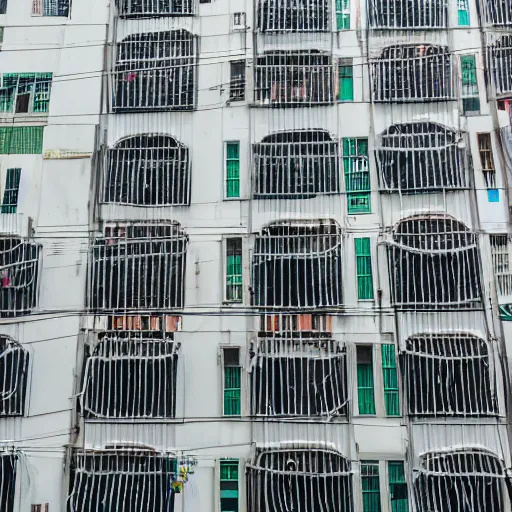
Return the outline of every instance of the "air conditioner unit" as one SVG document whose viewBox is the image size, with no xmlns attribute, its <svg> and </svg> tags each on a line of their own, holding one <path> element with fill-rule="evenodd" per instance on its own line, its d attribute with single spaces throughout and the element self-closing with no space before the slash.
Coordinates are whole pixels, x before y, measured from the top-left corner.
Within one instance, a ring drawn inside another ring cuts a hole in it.
<svg viewBox="0 0 512 512">
<path fill-rule="evenodd" d="M 247 28 L 246 25 L 246 13 L 244 12 L 238 12 L 233 14 L 233 30 L 244 30 Z"/>
</svg>

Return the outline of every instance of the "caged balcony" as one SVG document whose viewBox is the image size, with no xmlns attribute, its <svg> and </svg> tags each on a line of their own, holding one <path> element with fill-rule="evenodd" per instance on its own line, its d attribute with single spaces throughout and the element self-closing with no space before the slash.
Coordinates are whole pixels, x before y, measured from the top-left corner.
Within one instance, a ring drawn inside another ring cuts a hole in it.
<svg viewBox="0 0 512 512">
<path fill-rule="evenodd" d="M 485 9 L 486 19 L 488 24 L 496 26 L 512 26 L 512 2 L 509 0 L 480 0 L 481 8 Z"/>
<path fill-rule="evenodd" d="M 325 32 L 330 30 L 330 3 L 325 0 L 321 0 L 317 1 L 311 0 L 300 1 L 296 0 L 258 0 L 256 16 L 258 17 L 256 21 L 258 30 L 263 33 L 273 33 L 286 32 L 290 33 L 299 32 Z"/>
<path fill-rule="evenodd" d="M 448 24 L 448 13 L 447 0 L 368 0 L 368 21 L 371 28 L 376 29 L 395 29 L 399 30 L 421 29 L 425 30 L 446 28 Z"/>
<path fill-rule="evenodd" d="M 24 415 L 27 392 L 29 364 L 29 353 L 22 345 L 6 336 L 0 336 L 0 417 L 20 416 Z"/>
<path fill-rule="evenodd" d="M 496 95 L 500 96 L 512 94 L 512 35 L 506 35 L 496 40 L 493 44 L 488 47 L 488 60 L 489 66 L 488 71 L 495 87 Z"/>
<path fill-rule="evenodd" d="M 144 18 L 153 17 L 176 16 L 193 16 L 195 13 L 195 0 L 116 0 L 116 4 L 119 16 L 125 18 Z"/>
</svg>

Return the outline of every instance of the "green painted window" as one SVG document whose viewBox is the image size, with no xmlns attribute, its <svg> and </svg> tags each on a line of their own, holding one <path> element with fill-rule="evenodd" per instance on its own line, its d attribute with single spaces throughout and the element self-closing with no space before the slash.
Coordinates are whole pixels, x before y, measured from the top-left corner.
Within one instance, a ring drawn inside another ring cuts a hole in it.
<svg viewBox="0 0 512 512">
<path fill-rule="evenodd" d="M 240 197 L 240 146 L 239 142 L 228 142 L 226 145 L 226 198 L 236 198 Z"/>
<path fill-rule="evenodd" d="M 381 346 L 382 350 L 382 364 L 383 374 L 384 394 L 385 408 L 387 416 L 400 416 L 400 410 L 398 380 L 397 369 L 396 365 L 395 346 L 394 344 L 384 344 Z"/>
<path fill-rule="evenodd" d="M 339 65 L 339 101 L 353 101 L 354 99 L 353 69 L 353 65 L 351 59 L 341 59 Z"/>
<path fill-rule="evenodd" d="M 378 461 L 361 461 L 361 479 L 363 502 L 363 512 L 380 512 L 381 510 L 379 474 L 379 465 Z"/>
<path fill-rule="evenodd" d="M 0 128 L 0 154 L 42 154 L 43 144 L 43 127 L 8 127 Z"/>
<path fill-rule="evenodd" d="M 4 73 L 2 79 L 2 86 L 0 89 L 0 112 L 29 113 L 47 113 L 49 110 L 49 106 L 52 77 L 52 73 Z"/>
<path fill-rule="evenodd" d="M 350 0 L 336 0 L 336 8 L 337 30 L 350 30 Z"/>
<path fill-rule="evenodd" d="M 359 415 L 374 415 L 376 412 L 375 408 L 374 391 L 373 357 L 373 345 L 359 345 L 357 348 L 357 377 Z"/>
<path fill-rule="evenodd" d="M 465 113 L 469 111 L 479 111 L 480 107 L 479 92 L 478 87 L 476 61 L 475 55 L 465 55 L 460 57 L 461 61 L 461 68 L 462 72 L 461 81 L 462 89 L 461 93 L 463 104 L 463 110 Z"/>
<path fill-rule="evenodd" d="M 457 0 L 458 4 L 458 25 L 461 26 L 470 26 L 469 9 L 468 0 Z"/>
<path fill-rule="evenodd" d="M 404 464 L 402 461 L 390 461 L 388 464 L 389 492 L 391 503 L 391 512 L 409 512 L 407 486 L 405 477 Z"/>
<path fill-rule="evenodd" d="M 220 461 L 220 512 L 238 512 L 239 508 L 239 463 L 238 459 L 224 459 Z"/>
<path fill-rule="evenodd" d="M 16 213 L 18 202 L 19 188 L 21 173 L 21 168 L 8 168 L 6 176 L 6 182 L 1 209 L 1 213 Z"/>
<path fill-rule="evenodd" d="M 370 194 L 370 176 L 368 154 L 368 138 L 343 138 L 343 157 L 348 209 L 349 214 L 371 213 Z"/>
<path fill-rule="evenodd" d="M 239 356 L 240 349 L 237 347 L 225 347 L 223 350 L 224 376 L 224 382 L 223 413 L 227 416 L 239 416 L 241 413 L 241 368 L 239 362 L 240 357 Z"/>
<path fill-rule="evenodd" d="M 371 255 L 370 238 L 356 238 L 355 241 L 356 267 L 357 277 L 358 299 L 361 300 L 369 300 L 374 298 Z"/>
<path fill-rule="evenodd" d="M 228 238 L 226 242 L 226 300 L 234 302 L 242 302 L 243 298 L 242 294 L 243 290 L 242 259 L 242 238 Z"/>
</svg>

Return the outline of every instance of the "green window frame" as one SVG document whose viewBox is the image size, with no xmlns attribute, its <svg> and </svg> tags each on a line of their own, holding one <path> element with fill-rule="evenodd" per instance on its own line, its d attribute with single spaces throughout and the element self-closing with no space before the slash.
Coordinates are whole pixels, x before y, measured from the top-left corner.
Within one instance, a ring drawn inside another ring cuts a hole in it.
<svg viewBox="0 0 512 512">
<path fill-rule="evenodd" d="M 391 512 L 409 512 L 407 484 L 405 476 L 404 463 L 403 461 L 388 461 L 388 468 L 389 494 L 391 502 Z"/>
<path fill-rule="evenodd" d="M 1 209 L 1 213 L 16 213 L 18 204 L 19 188 L 20 181 L 21 175 L 21 168 L 8 168 L 6 174 L 6 181 Z"/>
<path fill-rule="evenodd" d="M 343 158 L 348 210 L 348 214 L 354 214 L 371 213 L 371 206 L 370 193 L 371 189 L 368 153 L 368 138 L 344 138 L 342 142 L 343 146 Z"/>
<path fill-rule="evenodd" d="M 236 141 L 226 142 L 226 198 L 240 198 L 240 142 Z"/>
<path fill-rule="evenodd" d="M 380 488 L 379 473 L 379 461 L 367 460 L 365 461 L 361 461 L 361 480 L 363 503 L 363 512 L 380 512 L 381 510 Z"/>
<path fill-rule="evenodd" d="M 373 345 L 359 345 L 356 347 L 357 359 L 357 378 L 358 400 L 358 405 L 359 415 L 376 415 L 374 389 L 373 351 Z"/>
<path fill-rule="evenodd" d="M 353 70 L 353 66 L 352 59 L 341 59 L 339 63 L 339 69 L 338 67 L 339 77 L 339 101 L 349 102 L 354 100 L 354 93 Z"/>
<path fill-rule="evenodd" d="M 337 30 L 349 30 L 351 25 L 350 20 L 351 22 L 350 15 L 350 0 L 336 0 L 336 10 Z"/>
<path fill-rule="evenodd" d="M 226 241 L 226 287 L 225 291 L 226 295 L 226 300 L 230 302 L 243 302 L 243 278 L 242 255 L 242 238 L 228 238 Z"/>
<path fill-rule="evenodd" d="M 240 347 L 223 347 L 223 354 L 224 378 L 223 387 L 223 414 L 226 416 L 241 416 L 241 368 L 239 363 L 240 353 Z"/>
<path fill-rule="evenodd" d="M 463 55 L 460 57 L 461 69 L 461 95 L 463 103 L 463 109 L 464 113 L 471 111 L 480 111 L 480 104 L 478 83 L 477 76 L 476 58 L 475 55 Z"/>
<path fill-rule="evenodd" d="M 395 346 L 394 344 L 381 344 L 382 367 L 383 375 L 384 398 L 386 415 L 389 416 L 400 416 L 400 405 L 398 379 Z"/>
<path fill-rule="evenodd" d="M 374 300 L 371 249 L 370 238 L 355 238 L 355 245 L 356 267 L 358 300 Z"/>
<path fill-rule="evenodd" d="M 220 462 L 220 512 L 239 512 L 239 459 L 222 459 Z"/>
<path fill-rule="evenodd" d="M 22 127 L 8 127 L 0 128 L 0 154 L 42 154 L 43 148 L 43 127 L 39 126 L 26 126 Z"/>
<path fill-rule="evenodd" d="M 49 109 L 50 96 L 53 73 L 4 73 L 2 77 L 2 86 L 0 89 L 0 112 L 16 112 L 18 107 L 17 102 L 18 95 L 32 94 L 32 104 L 28 104 L 28 112 L 20 111 L 20 113 L 47 113 Z"/>
<path fill-rule="evenodd" d="M 469 26 L 470 24 L 469 7 L 468 0 L 457 0 L 458 6 L 458 25 L 461 26 Z"/>
</svg>

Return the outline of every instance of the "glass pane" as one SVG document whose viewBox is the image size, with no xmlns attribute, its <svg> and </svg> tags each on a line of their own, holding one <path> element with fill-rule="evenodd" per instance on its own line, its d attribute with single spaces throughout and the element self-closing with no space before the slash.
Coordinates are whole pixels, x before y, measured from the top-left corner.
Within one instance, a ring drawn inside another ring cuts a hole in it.
<svg viewBox="0 0 512 512">
<path fill-rule="evenodd" d="M 375 414 L 374 391 L 373 372 L 373 368 L 372 364 L 357 364 L 357 371 L 358 395 L 359 414 Z"/>
<path fill-rule="evenodd" d="M 238 159 L 239 157 L 239 145 L 238 141 L 233 143 L 228 143 L 226 144 L 227 154 L 227 158 L 230 159 Z"/>
</svg>

